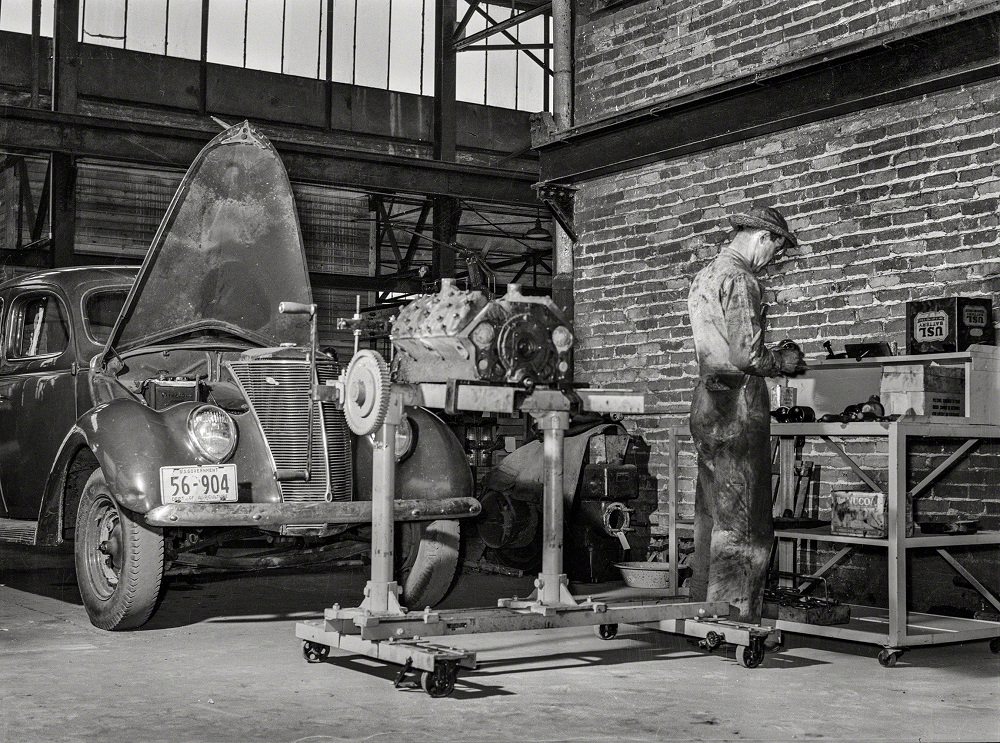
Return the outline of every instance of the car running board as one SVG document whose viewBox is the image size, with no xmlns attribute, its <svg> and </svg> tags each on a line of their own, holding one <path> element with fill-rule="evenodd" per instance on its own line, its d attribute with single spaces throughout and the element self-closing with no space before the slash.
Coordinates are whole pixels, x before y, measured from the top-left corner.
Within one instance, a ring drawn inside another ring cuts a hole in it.
<svg viewBox="0 0 1000 743">
<path fill-rule="evenodd" d="M 33 520 L 29 520 L 0 518 L 0 542 L 9 542 L 33 545 L 36 543 L 36 538 L 38 522 Z"/>
</svg>

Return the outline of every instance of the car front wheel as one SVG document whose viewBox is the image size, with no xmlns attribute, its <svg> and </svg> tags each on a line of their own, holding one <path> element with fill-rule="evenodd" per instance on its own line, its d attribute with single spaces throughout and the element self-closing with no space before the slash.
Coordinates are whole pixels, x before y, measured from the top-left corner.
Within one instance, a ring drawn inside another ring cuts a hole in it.
<svg viewBox="0 0 1000 743">
<path fill-rule="evenodd" d="M 411 610 L 417 610 L 438 604 L 448 593 L 456 577 L 459 559 L 460 522 L 455 520 L 438 520 L 429 523 L 406 522 L 400 530 L 400 555 L 397 579 L 402 589 L 401 602 Z"/>
<path fill-rule="evenodd" d="M 107 485 L 102 471 L 98 469 L 92 473 L 83 489 L 75 529 L 75 560 L 77 580 L 83 603 L 94 626 L 107 630 L 129 630 L 143 625 L 152 615 L 160 592 L 164 561 L 164 542 L 162 530 L 145 526 L 138 517 L 117 504 Z"/>
</svg>

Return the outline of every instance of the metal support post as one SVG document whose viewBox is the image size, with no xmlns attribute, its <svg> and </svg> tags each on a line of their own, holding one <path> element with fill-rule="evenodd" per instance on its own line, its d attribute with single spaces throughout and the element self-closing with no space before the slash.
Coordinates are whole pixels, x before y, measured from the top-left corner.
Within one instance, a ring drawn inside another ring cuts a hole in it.
<svg viewBox="0 0 1000 743">
<path fill-rule="evenodd" d="M 906 434 L 896 424 L 890 427 L 888 439 L 888 545 L 889 625 L 888 639 L 892 647 L 905 647 L 907 630 L 907 580 L 905 539 L 906 535 L 906 505 L 907 501 L 906 480 Z"/>
<path fill-rule="evenodd" d="M 569 414 L 565 411 L 531 411 L 543 433 L 543 463 L 544 472 L 543 495 L 543 537 L 542 570 L 535 581 L 535 592 L 525 601 L 501 599 L 499 605 L 506 608 L 522 608 L 546 615 L 554 613 L 557 609 L 580 608 L 591 604 L 579 604 L 569 592 L 567 575 L 563 572 L 563 537 L 564 515 L 563 474 L 563 453 L 565 432 L 569 426 Z"/>
<path fill-rule="evenodd" d="M 373 615 L 400 615 L 405 614 L 398 601 L 400 589 L 394 578 L 394 525 L 393 504 L 395 488 L 395 435 L 402 416 L 402 402 L 394 391 L 390 396 L 389 410 L 383 424 L 376 433 L 373 450 L 371 577 L 365 588 L 365 598 L 360 608 Z"/>
<path fill-rule="evenodd" d="M 542 415 L 538 422 L 543 432 L 544 495 L 542 571 L 536 584 L 540 601 L 545 604 L 563 603 L 563 586 L 568 582 L 563 570 L 563 537 L 564 515 L 563 476 L 563 454 L 564 436 L 569 424 L 568 414 L 564 412 L 553 412 Z"/>
</svg>

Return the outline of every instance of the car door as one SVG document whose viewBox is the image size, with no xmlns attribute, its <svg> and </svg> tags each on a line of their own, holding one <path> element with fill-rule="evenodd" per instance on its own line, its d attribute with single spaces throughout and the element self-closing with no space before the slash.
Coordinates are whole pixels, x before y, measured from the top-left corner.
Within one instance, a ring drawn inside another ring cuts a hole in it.
<svg viewBox="0 0 1000 743">
<path fill-rule="evenodd" d="M 44 485 L 61 442 L 76 420 L 76 354 L 68 306 L 64 296 L 55 287 L 27 287 L 11 295 L 3 329 L 4 350 L 0 373 L 0 474 L 3 497 L 9 518 L 37 519 Z"/>
</svg>

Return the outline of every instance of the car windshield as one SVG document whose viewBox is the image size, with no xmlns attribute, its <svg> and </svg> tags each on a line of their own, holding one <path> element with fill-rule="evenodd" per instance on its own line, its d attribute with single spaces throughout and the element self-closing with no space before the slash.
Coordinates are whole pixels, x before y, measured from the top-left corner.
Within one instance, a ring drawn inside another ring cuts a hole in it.
<svg viewBox="0 0 1000 743">
<path fill-rule="evenodd" d="M 102 344 L 106 342 L 125 301 L 127 290 L 123 289 L 115 289 L 115 290 L 95 292 L 87 297 L 84 309 L 84 319 L 87 333 L 94 342 Z"/>
</svg>

